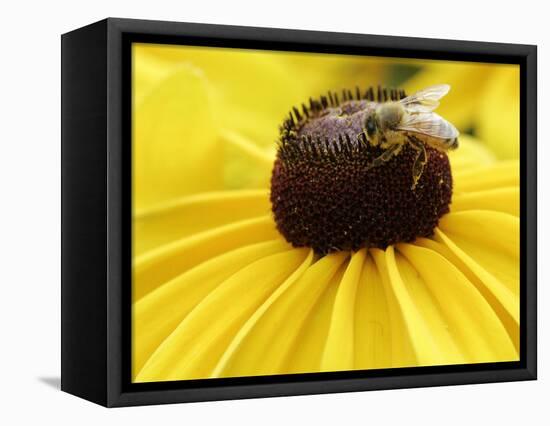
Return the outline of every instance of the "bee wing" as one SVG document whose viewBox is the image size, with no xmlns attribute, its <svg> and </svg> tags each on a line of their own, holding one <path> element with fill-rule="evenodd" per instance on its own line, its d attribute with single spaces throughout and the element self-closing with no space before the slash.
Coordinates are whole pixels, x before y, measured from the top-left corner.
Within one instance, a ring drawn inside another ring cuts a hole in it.
<svg viewBox="0 0 550 426">
<path fill-rule="evenodd" d="M 429 113 L 409 114 L 408 116 L 397 129 L 403 131 L 418 133 L 432 137 L 442 139 L 456 139 L 459 135 L 458 130 L 450 123 L 434 112 Z"/>
<path fill-rule="evenodd" d="M 450 88 L 448 84 L 437 85 L 431 86 L 401 100 L 400 103 L 403 104 L 409 113 L 423 113 L 430 112 L 437 108 L 439 104 L 439 100 L 449 92 Z"/>
</svg>

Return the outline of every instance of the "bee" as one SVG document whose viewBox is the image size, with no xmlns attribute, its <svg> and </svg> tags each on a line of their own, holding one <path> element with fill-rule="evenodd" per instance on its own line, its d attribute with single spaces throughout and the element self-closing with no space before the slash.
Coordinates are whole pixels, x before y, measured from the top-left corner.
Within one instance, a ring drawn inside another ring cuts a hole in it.
<svg viewBox="0 0 550 426">
<path fill-rule="evenodd" d="M 439 104 L 439 100 L 449 92 L 450 86 L 446 84 L 441 84 L 428 87 L 400 100 L 376 104 L 366 116 L 363 130 L 372 145 L 379 146 L 384 149 L 383 153 L 372 161 L 368 168 L 378 167 L 400 153 L 403 147 L 407 144 L 413 148 L 416 152 L 412 173 L 413 180 L 412 189 L 414 190 L 423 172 L 427 160 L 426 145 L 442 152 L 457 149 L 459 132 L 453 125 L 434 112 Z"/>
</svg>

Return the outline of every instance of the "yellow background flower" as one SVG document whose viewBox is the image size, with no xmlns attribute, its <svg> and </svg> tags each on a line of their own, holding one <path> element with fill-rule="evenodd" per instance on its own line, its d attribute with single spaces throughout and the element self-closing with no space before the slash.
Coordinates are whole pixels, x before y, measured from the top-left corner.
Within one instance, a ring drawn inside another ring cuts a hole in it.
<svg viewBox="0 0 550 426">
<path fill-rule="evenodd" d="M 134 254 L 133 304 L 133 380 L 152 381 L 502 361 L 518 360 L 519 346 L 519 74 L 517 66 L 465 63 L 140 44 L 133 46 L 133 232 Z M 329 90 L 383 84 L 400 85 L 410 92 L 437 83 L 449 83 L 453 87 L 437 111 L 465 133 L 460 139 L 461 147 L 450 155 L 455 185 L 451 212 L 443 217 L 433 237 L 379 249 L 335 253 L 319 259 L 308 248 L 292 248 L 275 230 L 269 200 L 269 181 L 279 126 L 291 107 Z"/>
</svg>

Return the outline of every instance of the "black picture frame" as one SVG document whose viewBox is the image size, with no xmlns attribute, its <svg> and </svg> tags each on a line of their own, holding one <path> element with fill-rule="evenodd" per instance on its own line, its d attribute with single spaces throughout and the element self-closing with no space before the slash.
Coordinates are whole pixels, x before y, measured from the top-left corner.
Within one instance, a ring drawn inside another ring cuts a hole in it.
<svg viewBox="0 0 550 426">
<path fill-rule="evenodd" d="M 63 35 L 62 48 L 62 390 L 108 407 L 183 402 L 419 387 L 536 379 L 537 203 L 536 199 L 537 135 L 537 46 L 526 45 L 413 38 L 229 26 L 109 18 Z M 147 42 L 291 51 L 331 53 L 520 64 L 520 127 L 521 137 L 520 160 L 521 189 L 520 302 L 520 361 L 514 362 L 289 375 L 147 383 L 130 383 L 131 204 L 130 135 L 131 110 L 130 47 L 132 42 Z"/>
</svg>

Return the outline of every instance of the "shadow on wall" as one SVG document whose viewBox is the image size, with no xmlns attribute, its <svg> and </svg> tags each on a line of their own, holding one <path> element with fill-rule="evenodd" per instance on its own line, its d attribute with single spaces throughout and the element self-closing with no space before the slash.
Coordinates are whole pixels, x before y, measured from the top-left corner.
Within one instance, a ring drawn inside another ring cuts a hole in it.
<svg viewBox="0 0 550 426">
<path fill-rule="evenodd" d="M 38 380 L 43 383 L 49 386 L 58 390 L 59 390 L 61 385 L 61 381 L 60 377 L 39 377 Z"/>
</svg>

